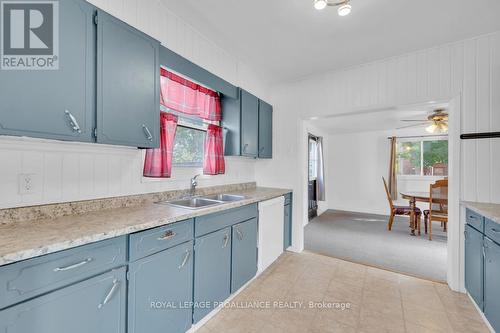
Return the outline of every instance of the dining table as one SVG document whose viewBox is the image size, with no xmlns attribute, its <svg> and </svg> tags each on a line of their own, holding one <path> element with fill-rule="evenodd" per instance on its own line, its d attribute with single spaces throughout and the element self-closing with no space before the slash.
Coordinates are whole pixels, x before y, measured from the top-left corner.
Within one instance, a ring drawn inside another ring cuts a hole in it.
<svg viewBox="0 0 500 333">
<path fill-rule="evenodd" d="M 415 232 L 417 228 L 417 223 L 415 211 L 416 206 L 416 202 L 425 202 L 430 203 L 430 191 L 403 191 L 399 193 L 403 199 L 409 200 L 409 204 L 411 208 L 410 221 L 411 235 L 415 236 Z M 448 199 L 447 194 L 435 193 L 432 198 L 433 203 L 441 203 L 446 204 Z M 418 225 L 418 234 L 421 234 L 420 228 Z"/>
</svg>

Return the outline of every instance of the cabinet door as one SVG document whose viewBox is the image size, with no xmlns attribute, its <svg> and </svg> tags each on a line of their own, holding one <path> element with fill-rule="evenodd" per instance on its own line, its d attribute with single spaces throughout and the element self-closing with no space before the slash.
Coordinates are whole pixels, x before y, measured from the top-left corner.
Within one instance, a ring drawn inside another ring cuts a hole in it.
<svg viewBox="0 0 500 333">
<path fill-rule="evenodd" d="M 192 320 L 192 308 L 190 303 L 192 301 L 193 265 L 192 255 L 193 242 L 191 241 L 155 254 L 137 261 L 129 265 L 129 282 L 128 333 L 141 333 L 145 332 L 154 333 L 178 333 L 185 332 L 190 328 Z"/>
<path fill-rule="evenodd" d="M 0 331 L 7 333 L 26 333 L 30 332 L 43 333 L 125 333 L 126 323 L 126 269 L 123 267 L 48 294 L 0 311 Z"/>
<path fill-rule="evenodd" d="M 489 239 L 485 237 L 485 262 L 484 285 L 484 312 L 486 317 L 490 323 L 497 332 L 500 331 L 500 285 L 499 281 L 500 273 L 500 246 Z"/>
<path fill-rule="evenodd" d="M 484 261 L 483 254 L 483 235 L 479 232 L 467 224 L 465 230 L 465 285 L 467 290 L 478 306 L 483 309 L 483 266 Z"/>
<path fill-rule="evenodd" d="M 195 242 L 195 261 L 194 284 L 194 301 L 198 306 L 195 307 L 193 314 L 193 321 L 196 323 L 215 308 L 218 302 L 222 302 L 230 296 L 230 279 L 231 257 L 231 228 L 226 228 L 196 239 Z"/>
<path fill-rule="evenodd" d="M 257 220 L 255 217 L 254 219 L 232 226 L 232 253 L 231 276 L 231 291 L 232 293 L 240 289 L 243 285 L 254 277 L 257 271 Z"/>
<path fill-rule="evenodd" d="M 95 115 L 94 89 L 95 79 L 95 51 L 94 40 L 95 32 L 94 18 L 95 8 L 86 2 L 78 0 L 58 1 L 59 9 L 59 68 L 55 70 L 1 70 L 0 79 L 0 134 L 6 135 L 23 136 L 76 141 L 93 141 L 92 131 Z"/>
<path fill-rule="evenodd" d="M 258 140 L 259 144 L 258 157 L 261 158 L 272 158 L 272 142 L 273 120 L 273 110 L 271 105 L 261 100 L 259 102 L 259 117 Z"/>
<path fill-rule="evenodd" d="M 291 246 L 291 215 L 291 204 L 284 206 L 284 250 Z"/>
<path fill-rule="evenodd" d="M 258 113 L 259 101 L 257 97 L 244 90 L 241 90 L 241 144 L 242 146 L 241 151 L 243 156 L 254 157 L 258 157 Z"/>
<path fill-rule="evenodd" d="M 159 42 L 119 20 L 99 10 L 98 15 L 97 46 L 97 142 L 102 143 L 148 148 L 159 146 L 159 98 L 159 70 Z"/>
</svg>

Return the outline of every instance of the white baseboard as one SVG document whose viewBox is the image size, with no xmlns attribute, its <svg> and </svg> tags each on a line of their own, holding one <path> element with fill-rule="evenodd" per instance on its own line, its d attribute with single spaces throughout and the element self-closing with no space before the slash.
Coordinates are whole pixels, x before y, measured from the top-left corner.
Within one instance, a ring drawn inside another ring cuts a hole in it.
<svg viewBox="0 0 500 333">
<path fill-rule="evenodd" d="M 485 316 L 483 312 L 479 307 L 471 296 L 467 291 L 466 293 L 467 295 L 473 304 L 475 308 L 480 315 L 486 325 L 490 331 L 491 333 L 495 333 L 495 331 L 491 325 L 488 320 Z"/>
</svg>

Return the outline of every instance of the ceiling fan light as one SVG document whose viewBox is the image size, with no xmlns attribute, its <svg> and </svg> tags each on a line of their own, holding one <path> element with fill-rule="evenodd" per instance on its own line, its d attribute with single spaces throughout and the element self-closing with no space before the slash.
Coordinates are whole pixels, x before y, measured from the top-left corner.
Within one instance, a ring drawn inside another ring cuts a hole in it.
<svg viewBox="0 0 500 333">
<path fill-rule="evenodd" d="M 338 11 L 338 15 L 341 16 L 346 16 L 350 14 L 352 9 L 352 6 L 349 4 L 346 4 L 339 6 Z"/>
<path fill-rule="evenodd" d="M 327 1 L 325 0 L 314 0 L 314 8 L 318 10 L 320 10 L 324 9 L 327 5 Z"/>
<path fill-rule="evenodd" d="M 437 130 L 438 126 L 437 125 L 433 123 L 434 124 L 432 124 L 426 128 L 426 131 L 429 133 L 433 133 Z"/>
</svg>

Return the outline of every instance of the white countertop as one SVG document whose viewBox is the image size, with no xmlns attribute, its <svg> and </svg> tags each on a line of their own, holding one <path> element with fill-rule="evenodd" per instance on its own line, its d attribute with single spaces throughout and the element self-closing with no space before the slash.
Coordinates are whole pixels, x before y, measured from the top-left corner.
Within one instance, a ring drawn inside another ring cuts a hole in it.
<svg viewBox="0 0 500 333">
<path fill-rule="evenodd" d="M 139 206 L 103 210 L 48 219 L 21 221 L 13 223 L 0 224 L 0 266 L 94 242 L 132 233 L 203 215 L 238 207 L 281 196 L 292 191 L 288 189 L 283 189 L 258 187 L 251 189 L 241 190 L 233 193 L 244 195 L 246 199 L 236 202 L 227 203 L 200 209 L 192 210 L 174 207 L 169 205 L 151 203 Z"/>
<path fill-rule="evenodd" d="M 468 208 L 493 221 L 500 224 L 500 204 L 487 203 L 475 202 L 466 201 L 462 201 L 461 203 L 464 207 Z"/>
</svg>

